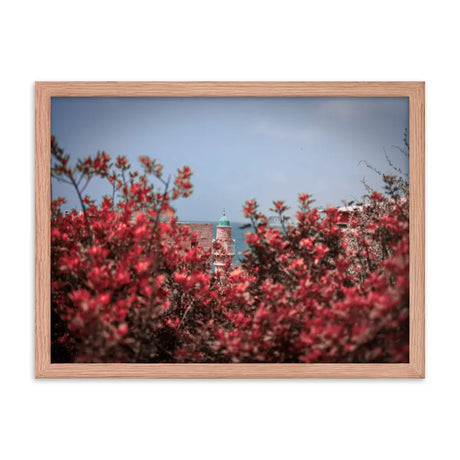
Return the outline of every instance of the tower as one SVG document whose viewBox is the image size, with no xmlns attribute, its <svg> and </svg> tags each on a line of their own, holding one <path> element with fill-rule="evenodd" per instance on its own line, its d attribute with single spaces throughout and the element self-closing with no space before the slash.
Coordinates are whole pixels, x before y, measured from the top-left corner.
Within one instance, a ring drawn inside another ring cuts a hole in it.
<svg viewBox="0 0 460 460">
<path fill-rule="evenodd" d="M 222 216 L 219 220 L 216 229 L 216 238 L 214 239 L 214 243 L 219 243 L 220 247 L 214 250 L 214 265 L 215 273 L 217 274 L 221 273 L 228 261 L 231 263 L 235 254 L 233 249 L 235 240 L 231 238 L 231 228 L 230 222 L 225 213 L 225 208 Z"/>
</svg>

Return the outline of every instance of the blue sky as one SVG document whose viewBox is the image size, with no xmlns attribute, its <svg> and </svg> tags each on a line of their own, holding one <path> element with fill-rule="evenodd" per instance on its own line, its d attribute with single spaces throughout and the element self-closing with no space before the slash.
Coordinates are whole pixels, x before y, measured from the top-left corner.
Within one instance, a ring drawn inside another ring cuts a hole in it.
<svg viewBox="0 0 460 460">
<path fill-rule="evenodd" d="M 230 220 L 242 222 L 242 205 L 246 199 L 256 198 L 266 214 L 273 200 L 284 200 L 295 209 L 298 193 L 311 193 L 316 200 L 316 206 L 341 205 L 342 200 L 358 199 L 365 191 L 361 181 L 364 176 L 370 185 L 380 188 L 380 178 L 359 162 L 365 160 L 384 172 L 389 170 L 384 154 L 385 150 L 397 165 L 408 173 L 408 160 L 391 146 L 403 144 L 403 134 L 409 123 L 408 98 L 52 98 L 51 132 L 73 160 L 103 150 L 112 156 L 126 155 L 134 166 L 139 165 L 138 158 L 143 155 L 155 157 L 164 165 L 165 173 L 174 174 L 178 167 L 189 164 L 193 171 L 194 192 L 189 198 L 175 202 L 180 220 L 217 220 L 225 207 Z M 70 186 L 52 180 L 52 197 L 63 196 L 68 200 L 67 209 L 78 207 L 76 195 Z M 95 179 L 84 192 L 96 198 L 112 193 L 109 184 Z"/>
</svg>

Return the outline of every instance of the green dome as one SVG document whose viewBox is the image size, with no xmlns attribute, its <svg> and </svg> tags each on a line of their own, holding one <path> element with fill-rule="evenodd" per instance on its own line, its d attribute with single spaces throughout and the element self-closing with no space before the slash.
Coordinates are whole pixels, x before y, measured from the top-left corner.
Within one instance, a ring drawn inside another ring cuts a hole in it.
<svg viewBox="0 0 460 460">
<path fill-rule="evenodd" d="M 218 226 L 230 226 L 230 222 L 226 215 L 225 214 L 225 210 L 222 216 L 219 220 L 218 222 Z"/>
</svg>

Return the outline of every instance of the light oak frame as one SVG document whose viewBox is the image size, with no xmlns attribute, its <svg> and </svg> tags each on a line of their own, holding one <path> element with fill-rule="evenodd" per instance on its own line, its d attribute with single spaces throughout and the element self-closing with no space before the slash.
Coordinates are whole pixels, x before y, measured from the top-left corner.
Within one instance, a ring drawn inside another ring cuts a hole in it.
<svg viewBox="0 0 460 460">
<path fill-rule="evenodd" d="M 425 378 L 425 167 L 425 86 L 423 82 L 36 82 L 35 88 L 35 378 Z M 246 97 L 409 97 L 410 137 L 410 354 L 409 363 L 403 364 L 51 364 L 50 252 L 50 175 L 51 97 Z"/>
</svg>

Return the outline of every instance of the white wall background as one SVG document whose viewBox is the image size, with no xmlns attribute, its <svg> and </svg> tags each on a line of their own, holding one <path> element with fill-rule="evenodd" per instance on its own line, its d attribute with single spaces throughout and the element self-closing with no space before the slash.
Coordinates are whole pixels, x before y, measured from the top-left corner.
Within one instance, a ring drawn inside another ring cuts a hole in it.
<svg viewBox="0 0 460 460">
<path fill-rule="evenodd" d="M 354 459 L 459 458 L 459 356 L 458 333 L 460 327 L 459 274 L 459 116 L 458 17 L 454 2 L 352 1 L 169 1 L 90 1 L 68 2 L 43 0 L 38 2 L 4 2 L 0 12 L 1 74 L 0 96 L 1 253 L 1 393 L 0 416 L 2 421 L 0 451 L 4 459 L 117 459 L 134 458 L 208 459 L 271 458 Z M 426 80 L 427 92 L 427 379 L 423 381 L 34 381 L 33 370 L 33 80 Z"/>
</svg>

